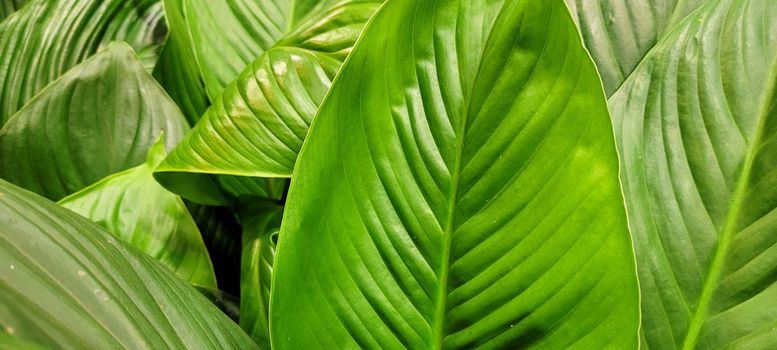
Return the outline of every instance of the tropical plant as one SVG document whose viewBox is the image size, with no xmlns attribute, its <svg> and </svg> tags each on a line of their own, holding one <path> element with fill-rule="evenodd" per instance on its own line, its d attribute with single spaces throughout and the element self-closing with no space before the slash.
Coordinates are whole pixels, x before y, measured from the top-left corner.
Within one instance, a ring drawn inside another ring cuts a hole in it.
<svg viewBox="0 0 777 350">
<path fill-rule="evenodd" d="M 0 348 L 113 348 L 440 349 L 505 348 L 652 349 L 777 348 L 777 136 L 777 2 L 768 0 L 105 0 L 0 0 Z"/>
</svg>

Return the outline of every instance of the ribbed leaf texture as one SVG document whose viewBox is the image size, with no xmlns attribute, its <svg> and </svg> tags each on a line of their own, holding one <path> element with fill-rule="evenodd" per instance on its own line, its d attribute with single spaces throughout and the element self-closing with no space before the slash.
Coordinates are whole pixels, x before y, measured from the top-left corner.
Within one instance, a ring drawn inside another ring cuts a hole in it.
<svg viewBox="0 0 777 350">
<path fill-rule="evenodd" d="M 566 0 L 578 23 L 586 46 L 596 63 L 608 96 L 615 92 L 652 48 L 679 23 L 707 0 Z"/>
<path fill-rule="evenodd" d="M 177 349 L 248 349 L 257 347 L 241 329 L 197 291 L 160 263 L 118 240 L 99 226 L 45 199 L 0 180 L 0 328 L 21 343 L 28 341 L 51 348 L 64 349 L 107 349 L 122 348 Z"/>
<path fill-rule="evenodd" d="M 473 348 L 626 349 L 638 347 L 639 303 L 635 264 L 618 177 L 618 159 L 604 92 L 564 0 L 539 1 L 411 0 L 387 2 L 372 19 L 341 70 L 314 121 L 296 167 L 282 224 L 273 275 L 270 323 L 273 346 L 277 349 L 356 348 L 469 349 Z"/>
<path fill-rule="evenodd" d="M 777 116 L 775 92 L 777 71 L 777 2 L 769 0 L 718 0 L 707 2 L 676 28 L 651 52 L 611 100 L 622 163 L 622 178 L 632 232 L 636 245 L 641 286 L 645 348 L 666 349 L 713 349 L 722 348 L 769 349 L 777 347 L 777 333 L 773 330 L 777 319 L 777 285 L 774 272 L 777 268 L 777 222 L 775 218 L 777 178 L 775 171 Z"/>
<path fill-rule="evenodd" d="M 143 164 L 151 147 L 164 130 L 167 148 L 172 148 L 189 128 L 182 113 L 162 89 L 144 69 L 130 46 L 123 43 L 115 43 L 73 69 L 45 89 L 10 120 L 0 132 L 0 177 L 53 200 L 58 200 L 116 172 Z"/>
<path fill-rule="evenodd" d="M 0 101 L 0 125 L 2 125 L 45 87 L 70 69 L 105 47 L 112 41 L 124 41 L 130 43 L 142 58 L 147 69 L 152 68 L 156 60 L 156 51 L 164 39 L 165 31 L 162 4 L 157 0 L 92 0 L 64 1 L 32 0 L 14 15 L 0 24 Z"/>
<path fill-rule="evenodd" d="M 145 164 L 111 175 L 84 189 L 61 200 L 60 204 L 99 224 L 124 241 L 141 251 L 157 259 L 190 283 L 212 289 L 217 288 L 213 267 L 202 237 L 195 222 L 181 198 L 165 189 L 155 181 L 152 174 L 153 170 L 166 155 L 164 139 L 160 139 L 151 149 Z"/>
<path fill-rule="evenodd" d="M 181 185 L 192 180 L 182 181 L 180 174 L 190 177 L 202 176 L 192 174 L 214 174 L 232 176 L 234 181 L 250 182 L 233 177 L 289 177 L 312 120 L 342 62 L 347 56 L 366 22 L 379 6 L 381 1 L 359 0 L 339 1 L 327 6 L 320 2 L 316 8 L 322 8 L 313 13 L 246 68 L 235 81 L 228 85 L 187 137 L 158 169 L 157 178 L 170 189 L 192 200 L 202 201 L 203 195 L 189 191 Z"/>
</svg>

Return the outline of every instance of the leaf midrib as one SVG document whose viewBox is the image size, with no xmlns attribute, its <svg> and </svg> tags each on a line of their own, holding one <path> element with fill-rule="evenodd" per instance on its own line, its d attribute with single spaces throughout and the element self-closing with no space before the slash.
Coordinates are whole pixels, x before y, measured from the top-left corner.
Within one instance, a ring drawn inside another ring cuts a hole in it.
<svg viewBox="0 0 777 350">
<path fill-rule="evenodd" d="M 772 64 L 766 84 L 765 92 L 759 106 L 758 121 L 752 142 L 748 144 L 745 160 L 742 166 L 742 170 L 737 180 L 737 184 L 725 222 L 725 226 L 719 238 L 712 261 L 708 269 L 707 274 L 697 306 L 693 314 L 682 346 L 682 350 L 690 350 L 695 348 L 701 329 L 705 323 L 718 281 L 721 276 L 732 238 L 736 231 L 741 209 L 748 191 L 748 183 L 759 146 L 763 138 L 765 126 L 768 119 L 772 101 L 775 97 L 777 82 L 777 59 Z"/>
</svg>

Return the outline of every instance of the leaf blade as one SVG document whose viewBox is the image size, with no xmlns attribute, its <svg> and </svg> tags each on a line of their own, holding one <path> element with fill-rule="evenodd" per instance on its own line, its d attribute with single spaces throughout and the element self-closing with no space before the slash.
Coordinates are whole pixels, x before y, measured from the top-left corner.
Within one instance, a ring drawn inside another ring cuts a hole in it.
<svg viewBox="0 0 777 350">
<path fill-rule="evenodd" d="M 155 181 L 152 174 L 153 170 L 166 155 L 163 136 L 152 148 L 145 164 L 107 177 L 88 187 L 61 200 L 59 204 L 99 224 L 124 241 L 160 261 L 190 283 L 212 289 L 217 288 L 213 266 L 199 230 L 183 201 L 177 196 L 167 191 Z"/>
<path fill-rule="evenodd" d="M 317 115 L 295 171 L 280 235 L 271 300 L 271 335 L 275 348 L 325 348 L 333 346 L 440 348 L 509 347 L 636 347 L 639 318 L 635 269 L 617 177 L 617 160 L 605 100 L 592 63 L 583 48 L 564 2 L 503 1 L 486 4 L 465 1 L 387 2 L 368 26 Z M 612 322 L 626 326 L 617 330 L 606 326 Z M 456 24 L 435 18 L 459 18 Z M 317 186 L 319 179 L 328 179 L 328 186 Z M 569 288 L 557 283 L 566 279 Z"/>
<path fill-rule="evenodd" d="M 328 90 L 332 80 L 367 20 L 379 5 L 380 1 L 346 1 L 326 9 L 304 22 L 257 59 L 233 82 L 205 113 L 202 120 L 159 168 L 159 172 L 190 172 L 255 177 L 289 177 L 298 153 L 317 108 Z"/>
<path fill-rule="evenodd" d="M 14 116 L 0 132 L 0 177 L 54 200 L 58 200 L 116 172 L 144 163 L 147 153 L 162 131 L 167 134 L 166 145 L 171 149 L 189 128 L 182 114 L 161 88 L 142 67 L 131 47 L 123 43 L 113 43 L 104 50 L 72 69 L 47 88 Z"/>
<path fill-rule="evenodd" d="M 42 345 L 71 348 L 136 347 L 140 345 L 157 348 L 186 347 L 209 347 L 230 348 L 255 346 L 239 328 L 195 290 L 153 259 L 118 241 L 97 225 L 36 195 L 0 180 L 0 257 L 3 267 L 0 294 L 0 315 L 5 329 L 13 329 L 13 336 Z"/>
<path fill-rule="evenodd" d="M 143 0 L 129 3 L 121 0 L 105 1 L 56 1 L 36 0 L 30 2 L 13 16 L 0 24 L 0 65 L 4 67 L 0 72 L 0 123 L 2 125 L 45 87 L 70 69 L 105 47 L 112 41 L 127 41 L 139 52 L 145 52 L 149 57 L 148 63 L 153 67 L 155 52 L 163 39 L 157 31 L 162 19 L 162 4 L 155 0 Z"/>
<path fill-rule="evenodd" d="M 643 335 L 648 346 L 658 348 L 710 348 L 736 346 L 739 338 L 760 337 L 749 346 L 768 346 L 775 338 L 757 331 L 760 324 L 776 318 L 761 303 L 773 293 L 767 285 L 774 280 L 767 275 L 774 264 L 758 256 L 760 252 L 768 251 L 773 229 L 769 225 L 769 209 L 773 208 L 771 192 L 755 185 L 770 183 L 768 150 L 773 112 L 758 109 L 773 102 L 774 79 L 777 50 L 773 43 L 777 33 L 773 20 L 777 7 L 767 1 L 714 1 L 706 3 L 678 26 L 645 60 L 610 100 L 623 167 L 622 180 L 635 244 L 642 287 L 644 318 Z M 748 263 L 759 264 L 760 269 L 745 269 Z"/>
</svg>

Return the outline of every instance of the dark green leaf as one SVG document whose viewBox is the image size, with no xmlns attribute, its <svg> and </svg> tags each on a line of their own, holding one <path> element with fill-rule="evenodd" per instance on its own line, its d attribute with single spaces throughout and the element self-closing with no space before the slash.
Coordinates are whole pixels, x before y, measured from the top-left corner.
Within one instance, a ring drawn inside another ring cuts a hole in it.
<svg viewBox="0 0 777 350">
<path fill-rule="evenodd" d="M 212 289 L 195 285 L 195 288 L 210 301 L 235 322 L 239 321 L 240 307 L 240 300 L 236 297 L 220 290 Z"/>
<path fill-rule="evenodd" d="M 45 89 L 10 120 L 0 132 L 0 177 L 54 200 L 58 200 L 83 188 L 111 174 L 143 163 L 150 148 L 164 130 L 167 136 L 166 143 L 169 149 L 180 140 L 188 128 L 181 112 L 160 87 L 142 67 L 131 47 L 123 43 L 116 43 L 74 68 Z"/>
<path fill-rule="evenodd" d="M 636 246 L 642 294 L 643 329 L 647 349 L 718 349 L 722 348 L 771 349 L 777 347 L 777 307 L 777 253 L 776 189 L 777 117 L 777 2 L 770 0 L 717 0 L 708 2 L 683 22 L 654 49 L 611 99 L 622 163 L 622 178 L 631 227 Z"/>
<path fill-rule="evenodd" d="M 619 87 L 652 48 L 683 19 L 707 0 L 566 0 L 579 24 L 585 44 L 597 65 L 608 97 Z"/>
<path fill-rule="evenodd" d="M 0 0 L 0 22 L 15 12 L 30 0 Z"/>
<path fill-rule="evenodd" d="M 184 348 L 244 349 L 257 347 L 241 329 L 194 289 L 161 264 L 115 238 L 101 227 L 49 201 L 0 180 L 0 328 L 19 339 L 53 347 L 83 349 L 147 348 L 151 349 Z"/>
<path fill-rule="evenodd" d="M 241 214 L 243 229 L 241 269 L 241 295 L 240 308 L 241 312 L 240 325 L 259 344 L 270 349 L 269 326 L 268 322 L 270 290 L 275 251 L 283 208 L 275 202 L 253 201 L 241 206 Z"/>
<path fill-rule="evenodd" d="M 372 20 L 339 75 L 317 115 L 294 172 L 275 262 L 270 321 L 273 346 L 277 349 L 379 348 L 446 349 L 459 348 L 632 349 L 638 346 L 639 301 L 634 258 L 618 178 L 618 160 L 604 94 L 596 72 L 563 1 L 408 0 L 387 2 Z"/>
<path fill-rule="evenodd" d="M 241 236 L 242 230 L 231 209 L 226 207 L 204 206 L 187 201 L 186 204 L 202 235 L 212 261 L 220 290 L 233 295 L 239 295 L 240 289 L 240 266 Z"/>
<path fill-rule="evenodd" d="M 33 0 L 14 15 L 0 24 L 0 97 L 0 125 L 5 124 L 10 117 L 51 82 L 113 41 L 125 41 L 131 44 L 144 60 L 147 67 L 153 67 L 157 49 L 164 38 L 164 27 L 161 3 L 157 0 L 90 0 L 68 1 Z"/>
</svg>

